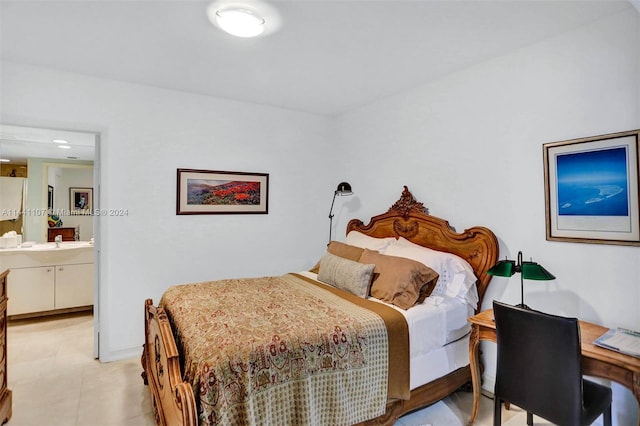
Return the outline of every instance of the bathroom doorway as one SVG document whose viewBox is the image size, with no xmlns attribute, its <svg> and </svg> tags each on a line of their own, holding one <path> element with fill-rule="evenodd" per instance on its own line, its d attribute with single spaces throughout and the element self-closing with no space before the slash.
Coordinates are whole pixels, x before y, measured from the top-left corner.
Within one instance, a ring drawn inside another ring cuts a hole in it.
<svg viewBox="0 0 640 426">
<path fill-rule="evenodd" d="M 100 134 L 96 132 L 2 124 L 0 126 L 0 175 L 12 176 L 18 173 L 26 178 L 21 221 L 21 230 L 24 242 L 47 243 L 50 226 L 56 227 L 56 220 L 60 225 L 77 231 L 74 238 L 80 241 L 92 242 L 93 247 L 93 358 L 99 358 L 99 341 L 100 319 L 99 302 L 100 216 L 92 213 L 100 208 L 100 169 L 99 154 Z M 85 196 L 91 196 L 90 208 L 79 212 L 75 210 L 72 201 L 74 190 Z"/>
</svg>

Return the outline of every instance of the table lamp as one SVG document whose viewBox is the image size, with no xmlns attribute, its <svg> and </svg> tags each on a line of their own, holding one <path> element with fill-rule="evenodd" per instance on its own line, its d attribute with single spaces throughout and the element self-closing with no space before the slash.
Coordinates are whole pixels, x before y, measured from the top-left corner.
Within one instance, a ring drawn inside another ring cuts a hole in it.
<svg viewBox="0 0 640 426">
<path fill-rule="evenodd" d="M 518 253 L 517 261 L 505 259 L 500 261 L 486 272 L 488 275 L 505 277 L 510 277 L 516 273 L 520 273 L 521 283 L 521 303 L 516 306 L 526 309 L 531 309 L 526 305 L 524 304 L 523 289 L 523 283 L 524 279 L 537 280 L 552 280 L 556 277 L 553 275 L 542 266 L 535 262 L 531 261 L 522 261 L 522 253 L 520 250 Z"/>
</svg>

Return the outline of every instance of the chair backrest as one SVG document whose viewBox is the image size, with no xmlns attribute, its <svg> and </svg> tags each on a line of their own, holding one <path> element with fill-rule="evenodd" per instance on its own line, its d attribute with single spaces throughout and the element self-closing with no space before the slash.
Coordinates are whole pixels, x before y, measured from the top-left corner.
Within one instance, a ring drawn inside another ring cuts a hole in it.
<svg viewBox="0 0 640 426">
<path fill-rule="evenodd" d="M 571 424 L 580 417 L 582 402 L 582 379 L 580 333 L 578 320 L 574 318 L 567 318 L 512 306 L 493 301 L 497 339 L 497 364 L 495 393 L 501 400 L 508 401 L 523 409 L 536 414 L 556 424 Z"/>
</svg>

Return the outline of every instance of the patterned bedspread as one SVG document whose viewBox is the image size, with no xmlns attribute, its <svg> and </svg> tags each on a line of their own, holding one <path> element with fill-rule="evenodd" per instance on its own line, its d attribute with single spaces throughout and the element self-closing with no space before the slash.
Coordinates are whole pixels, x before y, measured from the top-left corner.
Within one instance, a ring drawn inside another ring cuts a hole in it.
<svg viewBox="0 0 640 426">
<path fill-rule="evenodd" d="M 405 318 L 394 310 L 378 303 L 367 301 L 339 290 L 329 289 L 299 275 L 287 274 L 277 277 L 226 280 L 174 286 L 166 291 L 160 303 L 170 319 L 181 356 L 183 380 L 193 386 L 201 425 L 218 424 L 293 424 L 336 425 L 357 423 L 383 414 L 388 397 L 407 398 L 409 393 L 408 366 L 408 336 Z M 372 304 L 376 313 L 361 305 Z"/>
</svg>

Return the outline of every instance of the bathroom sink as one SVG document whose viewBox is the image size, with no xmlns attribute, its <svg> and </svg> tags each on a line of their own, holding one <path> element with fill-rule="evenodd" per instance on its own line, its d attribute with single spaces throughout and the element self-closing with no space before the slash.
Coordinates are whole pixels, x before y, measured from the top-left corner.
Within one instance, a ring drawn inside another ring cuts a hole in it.
<svg viewBox="0 0 640 426">
<path fill-rule="evenodd" d="M 85 241 L 75 241 L 73 242 L 64 242 L 60 243 L 60 248 L 78 248 L 93 247 L 93 244 L 89 242 Z"/>
<path fill-rule="evenodd" d="M 34 244 L 30 247 L 23 249 L 26 250 L 39 251 L 58 250 L 62 250 L 80 248 L 86 248 L 94 246 L 88 242 L 60 242 L 59 247 L 54 243 L 46 243 Z"/>
</svg>

